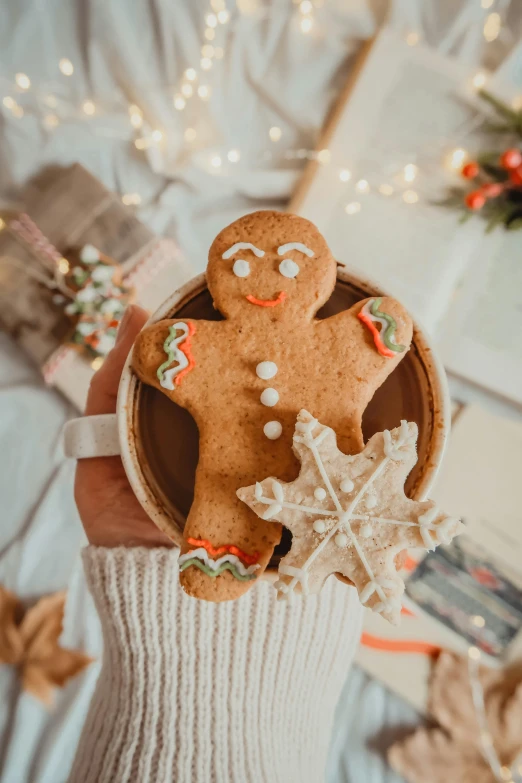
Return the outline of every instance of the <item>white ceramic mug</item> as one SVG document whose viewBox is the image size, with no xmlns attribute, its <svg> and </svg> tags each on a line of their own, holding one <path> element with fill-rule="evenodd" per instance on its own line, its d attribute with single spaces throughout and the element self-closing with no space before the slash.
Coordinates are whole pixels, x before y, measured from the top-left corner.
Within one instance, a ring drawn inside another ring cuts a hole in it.
<svg viewBox="0 0 522 783">
<path fill-rule="evenodd" d="M 175 513 L 146 475 L 135 435 L 135 412 L 141 382 L 131 370 L 131 353 L 125 363 L 119 387 L 116 414 L 89 416 L 69 421 L 64 429 L 64 446 L 66 455 L 77 459 L 120 455 L 132 489 L 149 517 L 176 543 L 181 544 L 183 523 L 180 513 Z M 429 429 L 429 444 L 415 484 L 410 493 L 414 499 L 421 500 L 427 496 L 441 462 L 450 424 L 450 405 L 445 373 L 424 331 L 415 323 L 411 352 L 426 378 L 425 398 L 424 402 Z M 179 310 L 206 289 L 206 280 L 203 274 L 190 281 L 170 296 L 150 318 L 148 324 L 174 317 Z M 355 290 L 360 298 L 386 295 L 377 285 L 355 273 L 343 268 L 338 271 L 338 280 Z"/>
</svg>

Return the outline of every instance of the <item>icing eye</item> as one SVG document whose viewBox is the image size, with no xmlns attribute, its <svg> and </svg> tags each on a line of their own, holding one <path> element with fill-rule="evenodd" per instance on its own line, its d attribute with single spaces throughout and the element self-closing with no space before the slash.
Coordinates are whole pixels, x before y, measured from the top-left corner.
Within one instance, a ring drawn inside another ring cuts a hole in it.
<svg viewBox="0 0 522 783">
<path fill-rule="evenodd" d="M 284 259 L 279 266 L 279 270 L 282 275 L 287 278 L 291 279 L 296 277 L 299 273 L 300 269 L 297 263 L 290 259 Z"/>
<path fill-rule="evenodd" d="M 242 278 L 247 277 L 250 273 L 250 266 L 249 262 L 243 259 L 237 259 L 234 263 L 233 268 L 233 272 L 237 277 Z"/>
</svg>

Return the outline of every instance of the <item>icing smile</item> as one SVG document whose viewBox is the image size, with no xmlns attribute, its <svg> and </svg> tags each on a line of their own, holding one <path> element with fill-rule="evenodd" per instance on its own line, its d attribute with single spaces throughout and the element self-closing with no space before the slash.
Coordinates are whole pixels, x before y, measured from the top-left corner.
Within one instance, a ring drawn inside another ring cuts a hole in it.
<svg viewBox="0 0 522 783">
<path fill-rule="evenodd" d="M 251 303 L 258 306 L 265 307 L 274 307 L 279 304 L 284 302 L 287 296 L 287 294 L 282 290 L 278 295 L 276 299 L 270 300 L 262 300 L 257 298 L 252 295 L 246 296 L 246 299 Z"/>
</svg>

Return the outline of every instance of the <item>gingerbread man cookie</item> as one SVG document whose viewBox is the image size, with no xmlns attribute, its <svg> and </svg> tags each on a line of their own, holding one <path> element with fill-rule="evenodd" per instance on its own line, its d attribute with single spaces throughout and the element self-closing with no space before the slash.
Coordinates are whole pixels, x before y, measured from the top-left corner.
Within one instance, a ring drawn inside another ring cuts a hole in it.
<svg viewBox="0 0 522 783">
<path fill-rule="evenodd" d="M 328 299 L 336 282 L 336 263 L 323 237 L 311 222 L 292 214 L 263 211 L 244 216 L 220 232 L 210 248 L 207 281 L 214 303 L 226 320 L 215 322 L 180 318 L 161 321 L 143 330 L 134 347 L 133 368 L 143 382 L 154 386 L 193 415 L 199 430 L 199 455 L 193 503 L 186 523 L 180 563 L 180 583 L 188 594 L 211 601 L 232 600 L 245 592 L 264 571 L 281 536 L 281 524 L 262 520 L 235 495 L 238 489 L 254 483 L 260 476 L 275 475 L 285 482 L 295 480 L 300 466 L 291 448 L 296 415 L 303 408 L 338 433 L 339 446 L 347 455 L 359 452 L 364 446 L 361 428 L 362 415 L 373 394 L 403 358 L 412 340 L 412 321 L 403 306 L 388 297 L 365 300 L 328 319 L 317 320 L 314 315 Z"/>
</svg>

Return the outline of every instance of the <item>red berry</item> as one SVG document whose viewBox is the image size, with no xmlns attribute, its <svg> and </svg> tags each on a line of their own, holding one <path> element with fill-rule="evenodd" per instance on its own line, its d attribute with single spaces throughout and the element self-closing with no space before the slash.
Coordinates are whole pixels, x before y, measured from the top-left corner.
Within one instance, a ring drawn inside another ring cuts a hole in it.
<svg viewBox="0 0 522 783">
<path fill-rule="evenodd" d="M 517 167 L 514 171 L 510 171 L 510 179 L 511 183 L 517 186 L 518 186 L 522 185 L 522 166 Z"/>
<path fill-rule="evenodd" d="M 521 166 L 522 162 L 522 154 L 520 150 L 516 148 L 512 148 L 505 151 L 501 157 L 500 160 L 501 165 L 506 169 L 510 170 L 512 169 L 516 169 Z"/>
<path fill-rule="evenodd" d="M 462 176 L 467 179 L 474 179 L 479 173 L 479 165 L 474 161 L 468 163 L 464 165 L 461 171 Z"/>
<path fill-rule="evenodd" d="M 501 183 L 487 183 L 480 188 L 480 192 L 487 198 L 496 198 L 502 193 L 504 189 L 504 185 Z"/>
<path fill-rule="evenodd" d="M 465 199 L 465 203 L 468 208 L 474 210 L 478 210 L 482 208 L 486 202 L 486 198 L 481 191 L 473 191 L 466 195 Z"/>
</svg>

